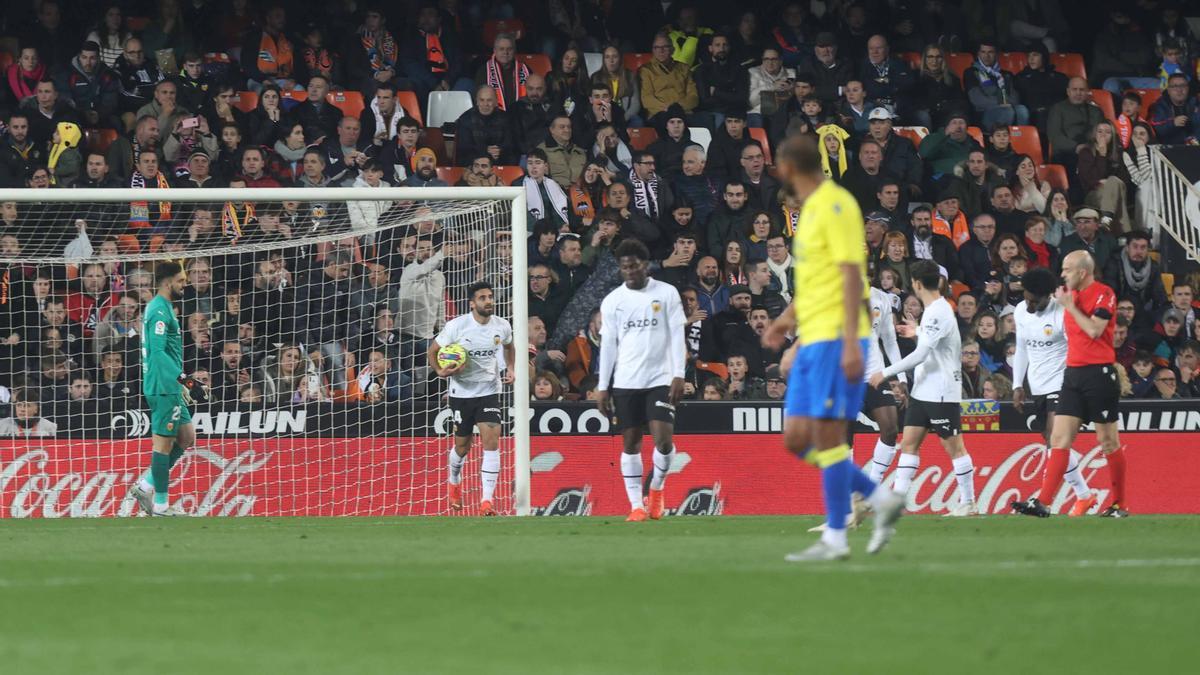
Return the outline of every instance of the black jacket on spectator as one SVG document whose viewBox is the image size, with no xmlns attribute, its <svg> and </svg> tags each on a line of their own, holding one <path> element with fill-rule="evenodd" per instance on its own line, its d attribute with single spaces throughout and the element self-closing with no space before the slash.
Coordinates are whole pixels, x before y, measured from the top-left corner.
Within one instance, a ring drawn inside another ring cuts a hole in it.
<svg viewBox="0 0 1200 675">
<path fill-rule="evenodd" d="M 470 166 L 471 161 L 477 156 L 486 153 L 488 146 L 495 145 L 501 147 L 500 157 L 497 163 L 501 165 L 511 165 L 516 163 L 519 149 L 513 134 L 513 128 L 509 117 L 504 111 L 497 109 L 489 116 L 480 115 L 476 109 L 472 108 L 459 117 L 456 123 L 456 146 L 455 157 L 457 166 Z"/>
<path fill-rule="evenodd" d="M 148 55 L 140 65 L 134 66 L 127 63 L 122 54 L 115 62 L 113 68 L 118 78 L 120 98 L 119 103 L 119 112 L 135 112 L 144 105 L 153 101 L 153 94 L 155 87 L 164 77 L 157 65 L 153 55 Z M 171 130 L 159 130 L 165 134 Z"/>
<path fill-rule="evenodd" d="M 39 110 L 35 99 L 30 99 L 20 108 L 28 115 L 29 125 L 29 137 L 37 147 L 48 147 L 58 122 L 69 122 L 79 124 L 79 118 L 75 110 L 64 99 L 59 98 L 49 118 Z"/>
<path fill-rule="evenodd" d="M 952 73 L 948 73 L 949 83 L 942 79 L 938 79 L 917 75 L 913 93 L 913 108 L 928 111 L 935 127 L 944 127 L 945 115 L 953 110 L 968 110 L 968 104 L 959 78 Z"/>
<path fill-rule="evenodd" d="M 681 173 L 673 178 L 672 185 L 672 192 L 677 196 L 685 196 L 693 203 L 693 228 L 701 239 L 698 243 L 700 250 L 704 250 L 704 244 L 703 240 L 707 223 L 722 196 L 720 183 L 706 173 L 696 176 L 687 176 Z"/>
<path fill-rule="evenodd" d="M 658 130 L 659 138 L 645 149 L 654 156 L 656 163 L 656 171 L 660 176 L 671 177 L 679 174 L 682 170 L 682 161 L 683 153 L 686 147 L 693 144 L 689 130 L 685 128 L 682 137 L 677 141 L 671 138 L 665 131 L 665 124 L 661 124 Z"/>
<path fill-rule="evenodd" d="M 854 162 L 847 170 L 841 182 L 842 186 L 853 194 L 864 212 L 868 212 L 878 207 L 878 199 L 877 195 L 886 175 L 882 169 L 875 175 L 867 174 L 858 163 Z"/>
<path fill-rule="evenodd" d="M 757 184 L 753 183 L 743 169 L 740 173 L 740 178 L 746 188 L 748 196 L 748 205 L 756 209 L 774 212 L 779 208 L 778 196 L 781 186 L 777 180 L 764 170 Z"/>
<path fill-rule="evenodd" d="M 352 325 L 350 302 L 352 287 L 349 279 L 334 280 L 328 277 L 321 267 L 311 271 L 309 278 L 300 284 L 296 298 L 295 316 L 299 319 L 297 329 L 304 342 L 311 347 L 317 345 L 347 338 Z M 286 311 L 285 307 L 276 309 Z"/>
<path fill-rule="evenodd" d="M 284 138 L 296 123 L 296 118 L 288 112 L 281 111 L 279 121 L 274 121 L 269 118 L 264 110 L 260 107 L 247 114 L 245 119 L 249 134 L 247 138 L 248 145 L 261 146 L 272 148 L 275 142 Z M 371 138 L 364 130 L 362 137 Z M 308 139 L 306 127 L 306 139 Z"/>
<path fill-rule="evenodd" d="M 595 145 L 597 131 L 601 123 L 598 122 L 590 104 L 585 100 L 577 105 L 571 115 L 573 134 L 572 140 L 581 147 L 589 149 Z M 624 110 L 618 102 L 612 102 L 611 107 L 611 121 L 619 137 L 628 144 L 627 124 Z"/>
<path fill-rule="evenodd" d="M 526 154 L 541 143 L 547 140 L 549 126 L 554 117 L 563 113 L 562 107 L 550 100 L 545 100 L 537 105 L 527 99 L 521 99 L 515 104 L 513 112 L 510 116 L 514 125 L 515 136 L 521 155 Z M 471 159 L 467 159 L 466 163 L 460 163 L 460 166 L 469 166 Z"/>
<path fill-rule="evenodd" d="M 911 140 L 898 134 L 893 131 L 884 149 L 880 171 L 885 173 L 903 182 L 904 186 L 913 185 L 918 187 L 922 186 L 923 164 Z M 902 190 L 902 198 L 909 196 L 906 190 Z"/>
<path fill-rule="evenodd" d="M 34 165 L 45 163 L 46 152 L 35 143 L 30 142 L 29 147 L 23 151 L 17 149 L 8 137 L 4 137 L 0 142 L 0 183 L 5 187 L 24 187 L 26 178 Z"/>
<path fill-rule="evenodd" d="M 743 149 L 749 145 L 759 143 L 750 137 L 748 129 L 743 132 L 743 138 L 735 140 L 730 136 L 722 124 L 713 134 L 712 140 L 708 148 L 705 172 L 719 179 L 730 176 L 736 176 L 741 172 L 740 156 Z"/>
<path fill-rule="evenodd" d="M 801 71 L 812 81 L 815 95 L 822 101 L 826 109 L 841 98 L 841 87 L 854 78 L 854 70 L 850 62 L 839 58 L 830 66 L 826 66 L 814 59 L 807 65 L 801 67 Z"/>
<path fill-rule="evenodd" d="M 1148 258 L 1144 264 L 1149 266 L 1149 278 L 1140 291 L 1133 288 L 1127 279 L 1124 263 L 1124 256 L 1118 252 L 1103 269 L 1103 282 L 1115 291 L 1117 298 L 1130 298 L 1137 307 L 1134 321 L 1135 327 L 1144 331 L 1153 328 L 1156 318 L 1161 316 L 1169 301 L 1162 279 L 1161 270 L 1158 263 Z"/>
<path fill-rule="evenodd" d="M 909 110 L 916 78 L 905 62 L 891 56 L 887 61 L 885 70 L 878 69 L 864 58 L 858 70 L 858 80 L 863 83 L 868 101 L 872 101 L 876 104 L 891 105 L 894 112 L 902 116 Z"/>
<path fill-rule="evenodd" d="M 1022 103 L 1032 112 L 1043 116 L 1053 104 L 1065 98 L 1069 79 L 1065 74 L 1056 71 L 1054 65 L 1047 61 L 1043 70 L 1033 70 L 1027 66 L 1014 76 L 1014 85 Z"/>
<path fill-rule="evenodd" d="M 550 265 L 559 278 L 556 286 L 565 296 L 569 300 L 590 276 L 593 270 L 588 266 L 581 264 L 574 267 L 568 267 L 556 260 Z"/>
<path fill-rule="evenodd" d="M 961 280 L 970 287 L 973 291 L 982 292 L 986 281 L 991 278 L 992 268 L 991 256 L 987 246 L 979 242 L 973 235 L 968 241 L 964 242 L 958 251 L 959 262 L 961 267 Z"/>
<path fill-rule="evenodd" d="M 752 221 L 753 214 L 756 210 L 748 198 L 745 206 L 737 211 L 731 210 L 726 203 L 722 200 L 708 222 L 707 227 L 706 245 L 708 254 L 716 257 L 718 261 L 723 260 L 724 250 L 728 241 L 735 239 L 739 241 L 744 238 L 748 226 Z"/>
<path fill-rule="evenodd" d="M 749 94 L 749 74 L 747 69 L 731 59 L 727 59 L 723 64 L 713 61 L 703 62 L 692 72 L 699 97 L 698 110 L 721 113 L 734 109 L 745 109 Z"/>
<path fill-rule="evenodd" d="M 1001 212 L 993 207 L 984 210 L 996 219 L 996 236 L 1007 233 L 1015 235 L 1020 241 L 1024 242 L 1025 224 L 1031 214 L 1015 208 L 1006 213 Z"/>
<path fill-rule="evenodd" d="M 593 272 L 578 290 L 572 300 L 567 305 L 560 316 L 555 330 L 550 334 L 547 344 L 548 348 L 565 350 L 568 342 L 587 326 L 592 310 L 600 305 L 604 298 L 622 282 L 617 261 L 611 252 L 615 247 L 615 241 L 612 247 L 601 250 L 595 259 L 595 267 Z"/>
<path fill-rule="evenodd" d="M 961 280 L 959 253 L 950 239 L 940 234 L 932 233 L 930 245 L 934 262 L 945 268 L 951 280 Z M 909 238 L 909 252 L 915 251 L 915 233 L 910 233 Z"/>
<path fill-rule="evenodd" d="M 98 64 L 96 72 L 90 75 L 81 70 L 77 57 L 70 61 L 69 65 L 61 71 L 55 82 L 60 95 L 73 101 L 76 109 L 82 113 L 86 111 L 95 111 L 100 117 L 102 121 L 116 111 L 117 107 L 118 86 L 115 74 L 102 63 Z"/>
<path fill-rule="evenodd" d="M 308 143 L 314 143 L 323 136 L 327 138 L 336 138 L 337 127 L 343 116 L 342 111 L 335 106 L 325 101 L 315 104 L 309 101 L 305 100 L 293 108 L 290 112 L 292 118 L 303 126 L 305 138 Z"/>
</svg>

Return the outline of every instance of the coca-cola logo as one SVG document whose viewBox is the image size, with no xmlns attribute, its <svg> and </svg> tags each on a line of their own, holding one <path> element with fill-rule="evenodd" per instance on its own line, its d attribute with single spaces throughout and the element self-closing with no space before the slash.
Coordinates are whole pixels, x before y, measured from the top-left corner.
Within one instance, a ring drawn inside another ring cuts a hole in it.
<svg viewBox="0 0 1200 675">
<path fill-rule="evenodd" d="M 720 498 L 721 484 L 719 480 L 710 487 L 701 487 L 691 488 L 688 493 L 677 508 L 667 510 L 668 514 L 679 515 L 720 515 L 724 508 L 724 500 Z"/>
<path fill-rule="evenodd" d="M 548 516 L 586 516 L 591 514 L 591 504 L 589 500 L 591 489 L 590 484 L 578 488 L 574 487 L 561 489 L 549 503 L 544 508 L 536 508 L 532 510 L 533 515 Z"/>
<path fill-rule="evenodd" d="M 1046 453 L 1043 445 L 1035 443 L 1016 450 L 995 467 L 984 465 L 976 467 L 976 504 L 981 514 L 1006 514 L 1011 512 L 1010 502 L 1022 500 L 1037 493 L 1022 492 L 1020 486 L 1040 484 Z M 914 478 L 908 492 L 906 509 L 910 511 L 930 511 L 935 513 L 947 511 L 958 503 L 958 487 L 954 472 L 937 466 L 929 466 L 920 470 Z M 1106 466 L 1106 462 L 1100 461 L 1101 452 L 1098 445 L 1080 459 L 1080 471 L 1093 489 L 1097 488 L 1095 477 L 1100 468 Z M 1064 506 L 1073 496 L 1068 485 L 1064 484 L 1058 493 L 1050 498 L 1038 496 L 1055 513 L 1062 512 Z M 895 472 L 890 472 L 882 483 L 890 488 L 894 482 Z M 1099 503 L 1104 503 L 1108 490 L 1097 490 Z"/>
<path fill-rule="evenodd" d="M 128 517 L 141 514 L 128 491 L 143 470 L 139 468 L 104 471 L 69 471 L 55 474 L 52 470 L 57 463 L 47 448 L 37 447 L 18 454 L 6 465 L 0 464 L 0 495 L 6 511 L 0 516 L 18 518 L 100 517 L 107 516 Z M 243 484 L 248 475 L 267 466 L 273 454 L 246 450 L 227 459 L 213 451 L 200 447 L 185 454 L 180 472 L 172 483 L 174 490 L 187 479 L 189 473 L 201 472 L 203 492 L 180 495 L 176 502 L 189 514 L 197 516 L 246 516 L 252 513 L 258 497 Z M 201 461 L 216 468 L 215 472 L 200 469 Z"/>
</svg>

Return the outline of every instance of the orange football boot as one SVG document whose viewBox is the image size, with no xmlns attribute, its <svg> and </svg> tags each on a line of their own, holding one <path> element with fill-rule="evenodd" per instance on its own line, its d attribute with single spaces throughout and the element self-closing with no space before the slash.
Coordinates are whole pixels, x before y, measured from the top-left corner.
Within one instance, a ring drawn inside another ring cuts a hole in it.
<svg viewBox="0 0 1200 675">
<path fill-rule="evenodd" d="M 648 520 L 648 514 L 644 508 L 637 508 L 632 511 L 626 519 L 626 522 L 642 522 Z"/>
<path fill-rule="evenodd" d="M 1089 510 L 1096 504 L 1097 500 L 1095 491 L 1090 496 L 1076 501 L 1069 512 L 1069 517 L 1078 517 L 1086 515 Z"/>
<path fill-rule="evenodd" d="M 650 488 L 648 498 L 648 515 L 650 519 L 657 520 L 661 519 L 664 514 L 665 509 L 663 491 Z"/>
<path fill-rule="evenodd" d="M 498 515 L 490 500 L 483 500 L 480 505 L 480 515 L 485 517 Z"/>
<path fill-rule="evenodd" d="M 463 506 L 462 497 L 462 488 L 461 484 L 448 484 L 450 507 L 454 510 L 461 510 Z"/>
</svg>

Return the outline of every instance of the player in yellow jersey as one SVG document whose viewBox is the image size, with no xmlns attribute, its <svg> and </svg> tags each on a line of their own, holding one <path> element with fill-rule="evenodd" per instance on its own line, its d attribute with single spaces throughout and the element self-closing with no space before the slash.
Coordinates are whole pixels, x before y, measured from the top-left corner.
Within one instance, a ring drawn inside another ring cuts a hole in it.
<svg viewBox="0 0 1200 675">
<path fill-rule="evenodd" d="M 792 353 L 785 404 L 784 442 L 788 450 L 821 469 L 827 521 L 821 539 L 806 550 L 786 556 L 792 562 L 840 560 L 849 557 L 845 523 L 851 507 L 851 491 L 861 493 L 872 505 L 877 515 L 867 553 L 879 552 L 892 536 L 904 499 L 873 482 L 852 463 L 847 439 L 848 425 L 861 409 L 865 394 L 864 363 L 870 329 L 865 302 L 869 297 L 865 276 L 865 233 L 861 211 L 852 194 L 824 177 L 816 140 L 801 135 L 788 140 L 777 155 L 785 183 L 803 204 L 793 241 L 795 283 L 794 312 L 783 312 L 762 338 L 772 349 L 780 349 L 788 332 L 796 331 L 798 347 Z"/>
</svg>

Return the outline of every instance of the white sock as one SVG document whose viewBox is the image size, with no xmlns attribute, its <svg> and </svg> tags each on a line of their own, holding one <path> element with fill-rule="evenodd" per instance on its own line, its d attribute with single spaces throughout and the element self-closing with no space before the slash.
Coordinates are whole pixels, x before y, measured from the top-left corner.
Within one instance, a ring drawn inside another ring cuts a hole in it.
<svg viewBox="0 0 1200 675">
<path fill-rule="evenodd" d="M 901 453 L 894 474 L 895 478 L 893 490 L 901 494 L 907 494 L 912 481 L 916 474 L 920 464 L 920 459 L 919 455 L 913 454 Z"/>
<path fill-rule="evenodd" d="M 500 457 L 500 452 L 497 448 L 493 450 L 484 450 L 482 458 L 480 471 L 482 487 L 482 501 L 492 501 L 497 482 L 501 466 Z"/>
<path fill-rule="evenodd" d="M 1071 448 L 1070 453 L 1069 466 L 1064 475 L 1064 479 L 1072 487 L 1077 498 L 1085 498 L 1090 497 L 1092 493 L 1088 484 L 1081 471 L 1081 465 L 1082 455 Z"/>
<path fill-rule="evenodd" d="M 973 480 L 974 476 L 974 471 L 972 459 L 969 455 L 963 455 L 953 460 L 952 462 L 959 488 L 960 503 L 973 503 L 975 500 L 975 493 Z"/>
<path fill-rule="evenodd" d="M 651 479 L 650 488 L 654 490 L 662 490 L 674 456 L 675 456 L 675 449 L 673 445 L 670 454 L 662 454 L 656 447 L 653 453 L 653 470 Z"/>
<path fill-rule="evenodd" d="M 448 468 L 449 466 L 448 479 L 449 483 L 453 485 L 458 485 L 461 481 L 461 470 L 465 460 L 465 456 L 459 455 L 455 447 L 451 447 L 449 453 Z"/>
<path fill-rule="evenodd" d="M 636 454 L 622 453 L 621 458 L 621 472 L 623 477 L 628 498 L 632 509 L 639 509 L 644 508 L 642 491 L 643 465 L 640 453 Z"/>
<path fill-rule="evenodd" d="M 847 547 L 847 529 L 834 529 L 826 527 L 822 534 L 821 539 L 826 544 L 834 547 L 843 548 Z"/>
<path fill-rule="evenodd" d="M 874 483 L 879 483 L 887 469 L 890 465 L 896 453 L 896 449 L 894 445 L 889 446 L 879 439 L 875 446 L 872 460 L 868 465 L 868 476 Z"/>
</svg>

